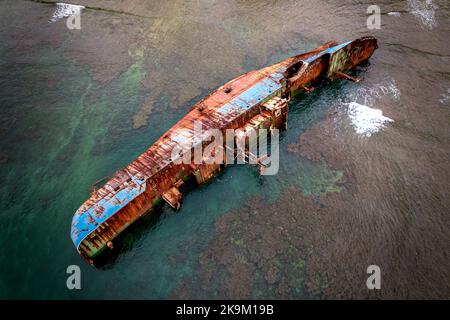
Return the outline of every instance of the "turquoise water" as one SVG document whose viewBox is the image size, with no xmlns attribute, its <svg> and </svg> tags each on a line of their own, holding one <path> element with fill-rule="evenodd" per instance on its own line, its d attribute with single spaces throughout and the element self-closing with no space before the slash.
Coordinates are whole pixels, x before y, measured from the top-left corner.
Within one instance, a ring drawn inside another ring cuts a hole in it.
<svg viewBox="0 0 450 320">
<path fill-rule="evenodd" d="M 251 196 L 259 194 L 272 200 L 288 185 L 297 185 L 308 192 L 317 193 L 324 189 L 337 190 L 333 183 L 340 178 L 340 173 L 331 171 L 324 166 L 306 162 L 294 168 L 298 175 L 292 176 L 288 163 L 276 177 L 261 178 L 255 168 L 232 167 L 214 183 L 192 192 L 185 197 L 182 209 L 176 213 L 164 205 L 160 218 L 150 226 L 144 221 L 124 235 L 124 251 L 107 267 L 98 270 L 90 267 L 77 255 L 69 236 L 71 219 L 74 212 L 87 197 L 89 185 L 130 162 L 184 114 L 191 104 L 187 103 L 176 110 L 156 113 L 145 128 L 133 129 L 132 118 L 145 98 L 145 89 L 141 83 L 146 74 L 143 57 L 131 57 L 133 63 L 121 74 L 105 85 L 100 85 L 91 78 L 85 67 L 64 56 L 64 47 L 33 48 L 20 56 L 3 61 L 2 78 L 9 80 L 2 84 L 2 119 L 15 121 L 6 124 L 8 134 L 2 140 L 2 148 L 8 156 L 8 162 L 2 165 L 2 241 L 9 244 L 2 251 L 2 297 L 48 298 L 75 297 L 112 298 L 166 298 L 179 280 L 191 273 L 198 254 L 212 236 L 214 219 L 227 211 L 238 208 Z M 70 263 L 82 266 L 83 290 L 78 294 L 65 289 L 65 270 Z M 49 9 L 36 5 L 35 10 Z"/>
<path fill-rule="evenodd" d="M 361 85 L 340 81 L 295 99 L 290 108 L 289 129 L 281 135 L 280 171 L 276 176 L 260 177 L 255 167 L 231 166 L 212 183 L 184 195 L 181 211 L 175 212 L 165 204 L 152 216 L 146 217 L 131 227 L 120 238 L 112 255 L 98 268 L 90 267 L 76 252 L 69 235 L 72 215 L 89 195 L 88 190 L 93 183 L 129 163 L 187 112 L 191 106 L 214 88 L 243 73 L 315 47 L 330 38 L 329 27 L 321 31 L 292 20 L 302 17 L 301 10 L 291 3 L 257 5 L 233 3 L 237 8 L 217 8 L 217 14 L 228 17 L 220 22 L 213 16 L 205 17 L 201 11 L 215 12 L 214 8 L 189 2 L 178 13 L 172 10 L 158 16 L 144 10 L 142 17 L 111 12 L 86 9 L 82 15 L 82 30 L 67 30 L 64 20 L 48 23 L 55 9 L 53 5 L 22 1 L 3 1 L 0 16 L 2 27 L 0 33 L 0 135 L 1 175 L 0 194 L 0 298 L 125 298 L 152 299 L 169 298 L 183 280 L 197 277 L 199 258 L 217 234 L 216 221 L 225 214 L 243 208 L 250 199 L 260 196 L 273 205 L 288 188 L 298 188 L 304 195 L 319 199 L 321 195 L 341 192 L 344 173 L 323 161 L 312 161 L 287 151 L 287 145 L 298 142 L 300 135 L 325 119 L 337 101 L 346 101 L 358 93 Z M 368 90 L 393 79 L 402 90 L 411 92 L 408 72 L 392 66 L 391 54 L 381 51 L 369 69 L 364 87 Z M 291 20 L 285 23 L 283 33 L 276 29 L 271 36 L 272 18 L 256 22 L 255 9 L 270 17 L 265 7 L 272 5 L 276 9 L 291 10 Z M 351 24 L 337 16 L 333 22 L 342 32 L 335 40 L 347 39 L 366 33 L 363 11 Z M 422 63 L 426 79 L 438 76 L 430 55 L 413 53 L 405 47 L 396 47 L 393 51 L 412 56 L 408 63 Z M 66 289 L 66 267 L 73 264 L 80 265 L 82 274 L 82 291 Z M 410 97 L 398 103 L 389 92 L 380 104 L 388 107 L 394 104 L 408 105 Z M 332 3 L 327 7 L 351 12 L 361 12 L 353 5 L 343 6 Z M 295 286 L 298 297 L 311 297 L 300 280 Z M 430 118 L 430 124 L 445 127 L 439 120 L 449 112 L 439 108 L 440 116 Z M 314 14 L 319 19 L 323 13 L 317 8 L 309 7 L 307 21 L 312 23 Z M 345 133 L 361 143 L 347 119 Z M 355 161 L 370 162 L 372 156 L 362 153 L 354 156 Z M 387 154 L 392 146 L 392 140 L 378 140 Z M 396 121 L 396 125 L 415 121 L 413 112 L 405 119 Z M 434 133 L 443 144 L 448 143 L 448 137 L 440 131 Z M 305 262 L 301 260 L 297 264 L 299 275 L 305 274 Z M 258 280 L 254 280 L 254 297 L 260 297 Z M 444 91 L 449 72 L 438 81 Z M 380 31 L 380 37 L 388 42 L 387 32 Z M 217 284 L 218 298 L 223 284 Z M 351 32 L 355 25 L 359 26 L 358 32 Z"/>
</svg>

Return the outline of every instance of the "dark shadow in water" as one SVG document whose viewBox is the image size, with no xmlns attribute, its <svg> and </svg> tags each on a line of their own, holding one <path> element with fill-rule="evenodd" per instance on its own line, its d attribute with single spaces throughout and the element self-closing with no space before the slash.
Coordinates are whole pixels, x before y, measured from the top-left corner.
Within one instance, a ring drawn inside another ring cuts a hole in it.
<svg viewBox="0 0 450 320">
<path fill-rule="evenodd" d="M 134 222 L 114 239 L 114 246 L 113 250 L 107 248 L 94 259 L 94 266 L 99 269 L 106 270 L 113 268 L 118 258 L 123 254 L 132 250 L 143 236 L 155 228 L 160 220 L 166 213 L 169 214 L 173 209 L 168 204 L 163 201 L 161 201 L 146 214 Z M 194 176 L 191 176 L 179 189 L 184 195 L 198 186 Z"/>
<path fill-rule="evenodd" d="M 160 203 L 160 204 L 142 217 L 134 222 L 114 239 L 114 246 L 113 251 L 107 248 L 94 259 L 94 266 L 99 269 L 105 270 L 112 269 L 118 258 L 121 254 L 131 251 L 138 242 L 145 234 L 145 233 L 150 231 L 157 225 L 162 214 L 165 212 L 164 203 Z"/>
</svg>

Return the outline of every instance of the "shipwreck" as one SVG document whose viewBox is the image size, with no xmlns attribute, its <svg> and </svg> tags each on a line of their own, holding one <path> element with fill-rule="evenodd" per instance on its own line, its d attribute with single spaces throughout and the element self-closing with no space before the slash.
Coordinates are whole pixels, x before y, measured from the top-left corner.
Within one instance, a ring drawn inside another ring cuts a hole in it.
<svg viewBox="0 0 450 320">
<path fill-rule="evenodd" d="M 71 223 L 71 238 L 78 252 L 92 264 L 94 258 L 106 248 L 113 248 L 113 240 L 131 224 L 142 216 L 150 212 L 158 203 L 165 201 L 176 210 L 180 209 L 184 183 L 190 179 L 199 185 L 211 180 L 221 171 L 225 169 L 228 163 L 226 157 L 222 163 L 213 163 L 206 161 L 199 163 L 178 163 L 173 158 L 173 148 L 193 148 L 197 143 L 206 146 L 210 141 L 200 141 L 194 137 L 194 121 L 201 121 L 205 127 L 218 129 L 225 133 L 228 128 L 245 132 L 249 130 L 286 129 L 288 114 L 288 105 L 292 95 L 300 91 L 310 92 L 316 83 L 325 79 L 343 78 L 354 81 L 360 81 L 345 73 L 369 59 L 377 48 L 377 40 L 373 37 L 363 37 L 358 39 L 340 44 L 330 42 L 312 51 L 292 57 L 262 69 L 249 72 L 230 81 L 213 92 L 199 102 L 179 121 L 142 154 L 127 166 L 117 172 L 103 185 L 91 192 L 91 196 L 76 212 Z M 239 152 L 236 147 L 226 152 Z M 257 165 L 264 166 L 263 161 L 257 161 Z"/>
</svg>

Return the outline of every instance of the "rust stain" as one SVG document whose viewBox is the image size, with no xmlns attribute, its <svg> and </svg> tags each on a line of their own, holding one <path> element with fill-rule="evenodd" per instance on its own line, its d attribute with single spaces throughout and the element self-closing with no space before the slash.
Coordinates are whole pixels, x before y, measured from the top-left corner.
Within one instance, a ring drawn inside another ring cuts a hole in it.
<svg viewBox="0 0 450 320">
<path fill-rule="evenodd" d="M 292 57 L 271 66 L 250 72 L 230 81 L 216 90 L 199 102 L 177 123 L 171 128 L 146 151 L 126 167 L 114 174 L 103 186 L 92 192 L 91 196 L 77 211 L 73 219 L 71 233 L 72 239 L 79 253 L 89 261 L 107 247 L 112 248 L 112 240 L 138 218 L 152 210 L 155 203 L 162 199 L 176 209 L 180 208 L 182 195 L 179 188 L 191 176 L 200 184 L 210 180 L 227 165 L 226 158 L 223 165 L 209 164 L 205 161 L 201 164 L 175 164 L 171 156 L 175 146 L 191 146 L 194 139 L 194 121 L 200 121 L 203 125 L 203 129 L 216 128 L 225 133 L 225 129 L 235 129 L 244 133 L 251 129 L 287 128 L 288 104 L 292 93 L 301 90 L 310 91 L 316 82 L 324 78 L 333 79 L 337 77 L 346 78 L 345 72 L 370 58 L 377 46 L 377 40 L 372 37 L 365 37 L 339 45 L 333 42 L 328 43 L 310 52 Z M 244 108 L 244 112 L 235 110 L 239 107 Z M 207 142 L 201 141 L 202 145 L 206 147 Z M 231 150 L 236 154 L 238 150 Z"/>
</svg>

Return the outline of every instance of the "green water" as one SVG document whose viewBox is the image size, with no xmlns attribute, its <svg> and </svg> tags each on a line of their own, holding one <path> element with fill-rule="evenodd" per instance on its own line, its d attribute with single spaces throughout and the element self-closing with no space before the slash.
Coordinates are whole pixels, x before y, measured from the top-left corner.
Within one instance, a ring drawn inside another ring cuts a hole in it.
<svg viewBox="0 0 450 320">
<path fill-rule="evenodd" d="M 299 163 L 297 159 L 282 162 L 279 175 L 272 177 L 260 177 L 256 168 L 235 166 L 229 169 L 213 183 L 190 193 L 184 199 L 182 209 L 176 213 L 167 206 L 163 207 L 159 219 L 141 222 L 125 234 L 122 240 L 123 252 L 111 262 L 101 269 L 90 268 L 77 254 L 69 236 L 72 214 L 88 196 L 89 186 L 99 179 L 110 174 L 134 159 L 189 109 L 192 103 L 186 103 L 169 112 L 153 113 L 146 128 L 133 129 L 133 116 L 145 99 L 146 90 L 141 83 L 147 72 L 143 55 L 129 53 L 132 63 L 124 72 L 105 84 L 99 84 L 89 74 L 86 67 L 65 56 L 64 40 L 61 46 L 34 47 L 18 56 L 2 56 L 2 121 L 6 127 L 7 135 L 2 137 L 2 150 L 9 158 L 1 167 L 2 184 L 1 199 L 2 242 L 7 244 L 1 252 L 1 297 L 44 298 L 166 298 L 182 278 L 192 273 L 198 255 L 213 235 L 215 218 L 242 205 L 252 196 L 260 195 L 272 202 L 284 188 L 294 185 L 311 194 L 339 191 L 335 183 L 341 176 L 340 172 L 329 170 L 326 166 L 306 161 Z M 82 292 L 67 291 L 65 269 L 73 263 L 82 267 Z M 295 136 L 304 121 L 315 121 L 306 117 L 287 134 Z M 45 5 L 22 4 L 36 10 L 50 11 Z M 321 115 L 318 109 L 310 117 Z"/>
<path fill-rule="evenodd" d="M 76 252 L 69 235 L 73 213 L 89 196 L 88 190 L 93 183 L 129 163 L 187 112 L 193 104 L 219 85 L 243 73 L 315 47 L 329 37 L 330 29 L 314 30 L 309 26 L 301 27 L 295 17 L 302 18 L 300 9 L 291 2 L 264 5 L 294 10 L 284 32 L 276 30 L 270 35 L 272 20 L 259 21 L 253 12 L 259 10 L 257 2 L 250 5 L 235 3 L 237 13 L 219 21 L 202 13 L 216 10 L 205 3 L 188 2 L 180 11 L 144 12 L 143 17 L 86 9 L 82 15 L 82 30 L 68 31 L 63 20 L 48 24 L 55 6 L 25 1 L 2 1 L 0 17 L 2 27 L 0 33 L 0 152 L 2 157 L 0 195 L 0 298 L 128 298 L 149 299 L 168 298 L 184 279 L 194 278 L 199 257 L 216 234 L 215 222 L 226 213 L 241 208 L 253 197 L 260 196 L 269 204 L 274 204 L 286 189 L 294 187 L 313 197 L 342 191 L 343 172 L 321 161 L 315 162 L 287 151 L 288 144 L 297 142 L 301 134 L 324 119 L 332 106 L 357 92 L 359 85 L 340 81 L 296 99 L 290 107 L 289 130 L 281 134 L 280 169 L 278 175 L 261 177 L 255 167 L 231 166 L 212 183 L 185 194 L 180 212 L 175 212 L 165 205 L 152 217 L 145 217 L 120 236 L 115 253 L 98 268 L 90 267 Z M 295 270 L 299 280 L 292 284 L 298 297 L 306 297 L 304 280 L 305 262 L 301 259 L 287 263 L 280 259 L 275 262 L 280 269 Z M 376 71 L 367 76 L 367 86 L 385 81 L 390 69 L 389 54 L 384 59 L 374 57 Z M 68 290 L 66 268 L 73 264 L 81 266 L 82 290 Z M 365 34 L 364 25 L 356 32 L 336 16 L 336 26 L 344 33 L 333 39 L 340 40 Z M 254 283 L 253 298 L 267 296 L 259 287 L 257 278 Z M 370 156 L 354 157 L 370 163 Z M 323 15 L 310 8 L 309 15 Z M 354 135 L 353 129 L 347 124 L 348 135 Z M 364 21 L 364 5 L 358 20 Z M 298 214 L 310 214 L 299 207 Z M 397 77 L 400 84 L 407 75 Z M 330 8 L 341 8 L 332 2 Z M 229 12 L 220 6 L 219 12 Z M 388 99 L 386 104 L 397 103 Z"/>
</svg>

